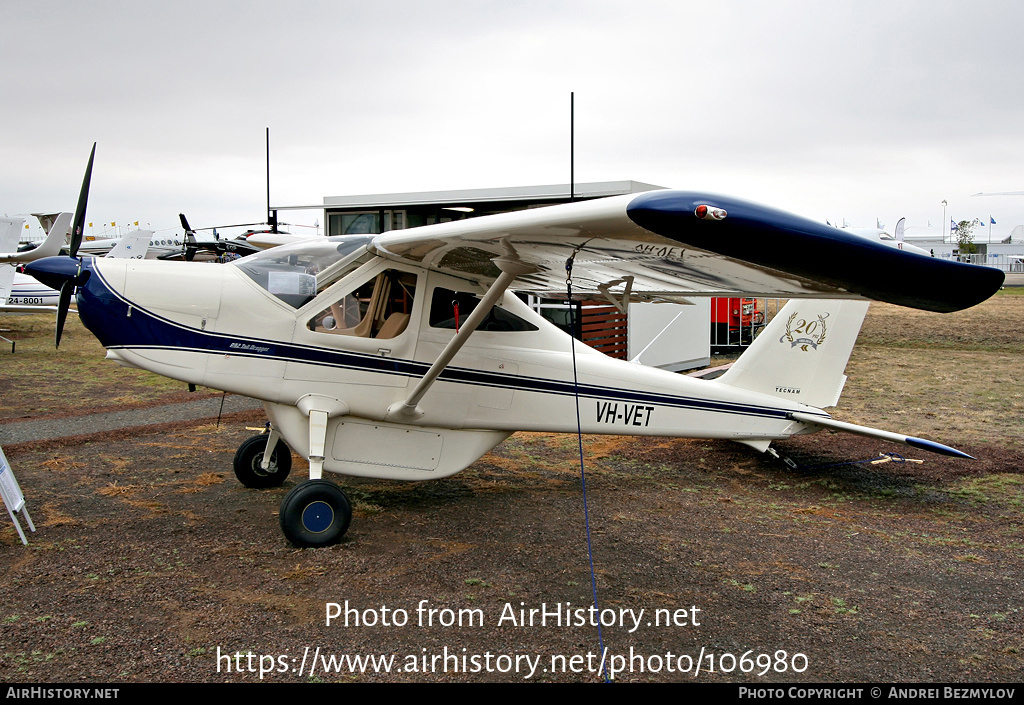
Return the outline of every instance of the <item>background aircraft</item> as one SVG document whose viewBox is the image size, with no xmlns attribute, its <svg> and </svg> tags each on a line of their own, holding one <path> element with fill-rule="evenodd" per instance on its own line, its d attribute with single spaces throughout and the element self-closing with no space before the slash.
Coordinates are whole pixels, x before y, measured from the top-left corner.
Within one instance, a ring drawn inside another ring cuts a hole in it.
<svg viewBox="0 0 1024 705">
<path fill-rule="evenodd" d="M 868 239 L 880 242 L 884 245 L 926 256 L 931 256 L 929 251 L 905 241 L 904 234 L 905 218 L 900 218 L 894 230 L 894 234 L 890 234 L 883 228 L 844 228 L 843 230 Z"/>
<path fill-rule="evenodd" d="M 72 213 L 60 213 L 54 217 L 46 238 L 37 247 L 23 251 L 18 250 L 18 241 L 23 220 L 17 220 L 17 236 L 12 243 L 0 239 L 0 262 L 23 263 L 58 254 L 66 240 L 72 219 Z M 3 235 L 9 239 L 10 233 L 5 230 Z"/>
<path fill-rule="evenodd" d="M 0 312 L 37 312 L 41 310 L 56 310 L 59 302 L 59 291 L 43 285 L 33 277 L 17 271 L 13 265 L 0 265 Z M 153 232 L 146 230 L 135 230 L 118 239 L 114 246 L 103 257 L 127 259 L 145 259 Z"/>
</svg>

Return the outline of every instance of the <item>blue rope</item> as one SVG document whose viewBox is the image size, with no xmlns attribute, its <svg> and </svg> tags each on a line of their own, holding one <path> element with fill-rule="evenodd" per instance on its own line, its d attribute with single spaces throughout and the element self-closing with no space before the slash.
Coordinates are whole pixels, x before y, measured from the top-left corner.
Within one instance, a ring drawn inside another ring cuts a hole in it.
<svg viewBox="0 0 1024 705">
<path fill-rule="evenodd" d="M 576 361 L 575 352 L 575 309 L 573 305 L 571 289 L 571 274 L 575 252 L 566 261 L 567 302 L 569 307 L 570 334 L 574 384 L 579 457 L 584 514 L 592 592 L 592 598 L 595 610 L 598 616 L 597 625 L 600 653 L 603 661 L 604 649 L 599 607 L 597 596 L 596 577 L 594 565 L 586 488 L 582 434 Z M 602 673 L 605 683 L 610 682 L 607 673 Z"/>
</svg>

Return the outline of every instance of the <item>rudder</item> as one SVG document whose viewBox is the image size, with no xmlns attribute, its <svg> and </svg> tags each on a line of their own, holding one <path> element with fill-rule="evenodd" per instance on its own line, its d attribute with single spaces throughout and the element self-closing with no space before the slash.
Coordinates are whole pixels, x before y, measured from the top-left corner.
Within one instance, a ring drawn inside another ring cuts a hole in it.
<svg viewBox="0 0 1024 705">
<path fill-rule="evenodd" d="M 869 305 L 867 301 L 792 299 L 782 309 L 727 372 L 715 381 L 739 388 L 788 399 L 819 408 L 836 406 L 846 380 L 845 369 Z"/>
</svg>

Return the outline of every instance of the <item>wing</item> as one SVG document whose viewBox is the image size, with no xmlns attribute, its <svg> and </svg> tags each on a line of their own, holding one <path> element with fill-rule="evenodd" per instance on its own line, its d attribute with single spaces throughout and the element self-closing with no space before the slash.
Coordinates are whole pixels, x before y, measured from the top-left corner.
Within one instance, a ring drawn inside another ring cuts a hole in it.
<svg viewBox="0 0 1024 705">
<path fill-rule="evenodd" d="M 555 296 L 565 295 L 566 259 L 573 255 L 572 287 L 581 296 L 611 295 L 629 289 L 632 301 L 684 300 L 689 296 L 767 296 L 793 298 L 867 298 L 928 310 L 948 312 L 970 307 L 988 298 L 1003 284 L 1003 271 L 933 258 L 891 248 L 791 214 L 734 198 L 693 192 L 663 190 L 475 218 L 377 235 L 373 244 L 381 255 L 414 263 L 468 279 L 487 282 L 499 275 L 494 257 L 512 257 L 532 270 L 518 277 L 512 288 Z"/>
</svg>

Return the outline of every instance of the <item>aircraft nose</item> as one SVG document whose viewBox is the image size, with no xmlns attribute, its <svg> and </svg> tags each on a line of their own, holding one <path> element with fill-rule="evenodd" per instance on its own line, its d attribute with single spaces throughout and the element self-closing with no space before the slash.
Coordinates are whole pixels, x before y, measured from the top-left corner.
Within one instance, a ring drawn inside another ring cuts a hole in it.
<svg viewBox="0 0 1024 705">
<path fill-rule="evenodd" d="M 33 277 L 46 286 L 55 289 L 60 289 L 65 282 L 72 281 L 79 287 L 87 281 L 91 272 L 83 266 L 79 259 L 61 256 L 45 257 L 29 263 L 25 266 L 25 272 Z"/>
</svg>

